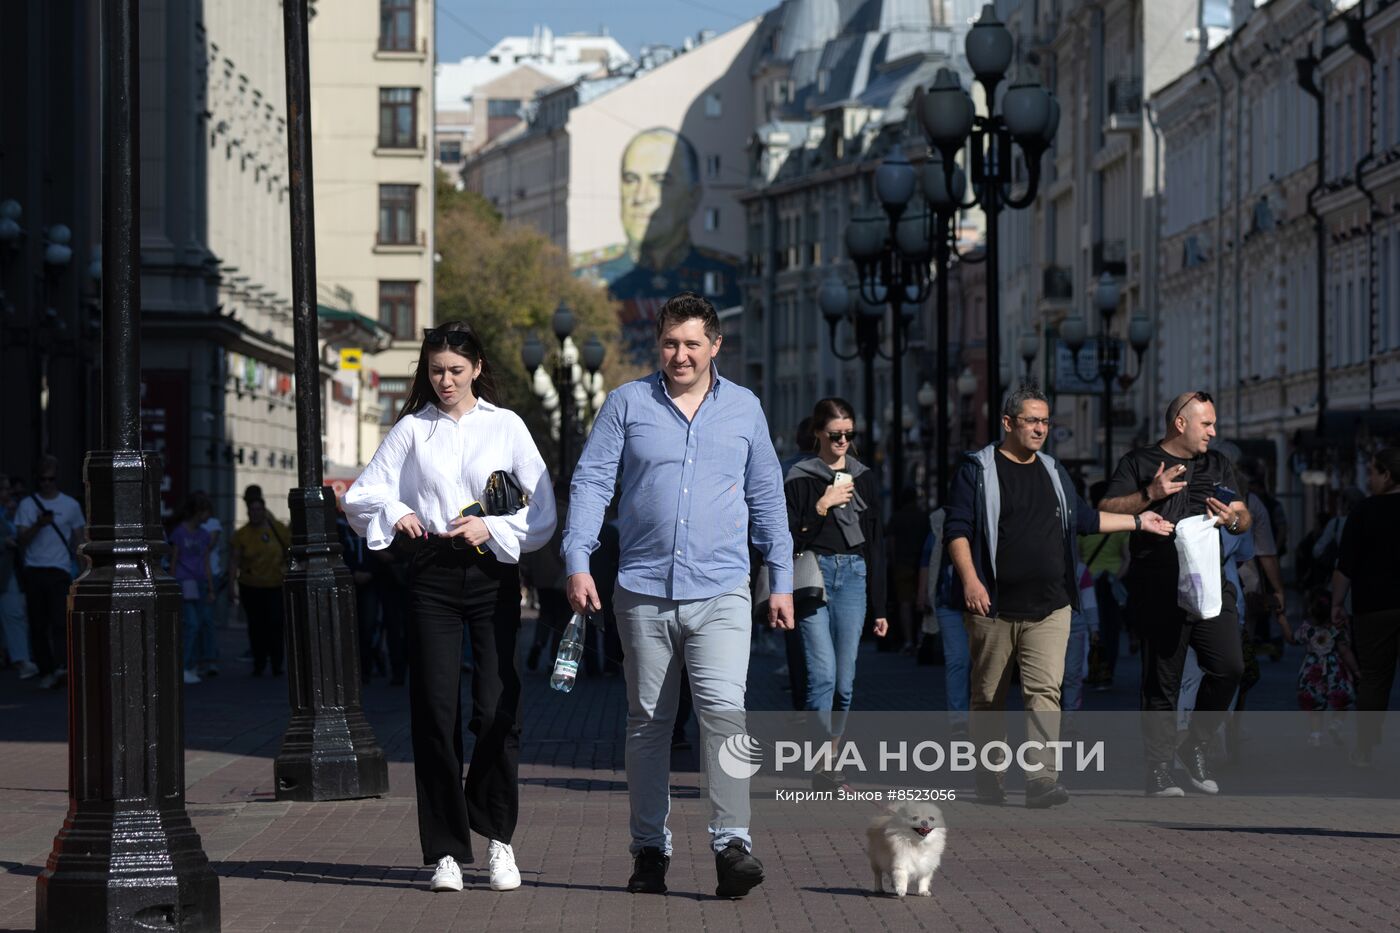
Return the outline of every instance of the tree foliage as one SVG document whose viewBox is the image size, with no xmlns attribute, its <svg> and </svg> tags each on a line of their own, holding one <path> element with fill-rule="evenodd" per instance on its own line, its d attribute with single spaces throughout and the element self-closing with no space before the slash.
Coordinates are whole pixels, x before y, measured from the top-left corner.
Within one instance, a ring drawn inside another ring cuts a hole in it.
<svg viewBox="0 0 1400 933">
<path fill-rule="evenodd" d="M 579 346 L 595 333 L 608 349 L 603 371 L 608 388 L 640 374 L 620 359 L 618 336 L 618 307 L 603 289 L 572 276 L 564 253 L 539 231 L 525 224 L 507 224 L 487 201 L 473 192 L 456 190 L 446 175 L 439 172 L 436 193 L 436 242 L 440 258 L 436 272 L 436 321 L 467 320 L 482 338 L 504 405 L 522 415 L 543 447 L 547 420 L 519 357 L 525 335 L 534 332 L 550 351 L 545 366 L 552 366 L 557 344 L 550 322 L 560 300 L 572 307 L 577 323 L 572 337 Z"/>
</svg>

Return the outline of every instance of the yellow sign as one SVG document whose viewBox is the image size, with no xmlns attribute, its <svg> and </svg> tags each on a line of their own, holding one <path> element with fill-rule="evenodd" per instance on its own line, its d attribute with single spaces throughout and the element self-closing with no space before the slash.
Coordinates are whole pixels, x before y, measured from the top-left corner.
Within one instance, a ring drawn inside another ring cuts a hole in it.
<svg viewBox="0 0 1400 933">
<path fill-rule="evenodd" d="M 340 351 L 340 369 L 348 371 L 357 371 L 361 369 L 363 351 L 359 348 L 342 348 Z"/>
</svg>

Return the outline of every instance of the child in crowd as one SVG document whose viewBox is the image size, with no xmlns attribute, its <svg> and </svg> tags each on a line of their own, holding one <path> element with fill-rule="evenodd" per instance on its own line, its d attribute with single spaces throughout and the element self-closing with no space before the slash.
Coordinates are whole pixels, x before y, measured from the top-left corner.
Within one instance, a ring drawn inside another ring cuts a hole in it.
<svg viewBox="0 0 1400 933">
<path fill-rule="evenodd" d="M 1295 640 L 1307 648 L 1298 676 L 1297 692 L 1300 709 L 1310 712 L 1309 745 L 1315 747 L 1321 744 L 1326 710 L 1340 711 L 1353 708 L 1356 700 L 1355 680 L 1359 672 L 1347 625 L 1335 626 L 1331 620 L 1330 602 L 1325 596 L 1316 600 L 1310 608 L 1309 618 L 1295 635 Z M 1334 717 L 1328 729 L 1337 745 L 1343 743 L 1342 722 Z"/>
</svg>

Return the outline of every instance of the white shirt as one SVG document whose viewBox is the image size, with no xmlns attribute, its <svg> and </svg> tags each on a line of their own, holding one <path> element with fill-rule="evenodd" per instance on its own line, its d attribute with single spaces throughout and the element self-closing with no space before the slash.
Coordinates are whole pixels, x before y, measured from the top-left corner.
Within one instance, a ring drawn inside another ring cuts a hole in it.
<svg viewBox="0 0 1400 933">
<path fill-rule="evenodd" d="M 53 568 L 68 571 L 73 568 L 72 546 L 75 532 L 86 527 L 80 504 L 68 495 L 60 493 L 53 499 L 37 498 L 44 508 L 53 513 L 53 524 L 49 527 L 40 529 L 24 549 L 24 566 L 32 568 Z M 15 526 L 22 531 L 38 523 L 41 514 L 35 494 L 25 496 L 18 505 L 15 518 Z"/>
<path fill-rule="evenodd" d="M 553 535 L 557 519 L 555 500 L 548 470 L 522 419 L 514 413 L 481 400 L 457 421 L 431 404 L 394 425 L 361 475 L 344 495 L 343 506 L 349 524 L 375 551 L 387 548 L 393 539 L 396 522 L 413 512 L 429 532 L 445 535 L 464 507 L 479 500 L 490 474 L 498 469 L 511 472 L 529 497 L 529 506 L 513 515 L 483 517 L 491 536 L 486 545 L 502 563 L 518 563 L 520 555 L 544 547 Z"/>
</svg>

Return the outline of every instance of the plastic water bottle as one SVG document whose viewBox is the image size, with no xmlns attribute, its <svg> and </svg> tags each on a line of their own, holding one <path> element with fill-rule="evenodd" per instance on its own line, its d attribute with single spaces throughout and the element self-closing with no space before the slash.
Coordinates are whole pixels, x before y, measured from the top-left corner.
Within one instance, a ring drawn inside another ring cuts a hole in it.
<svg viewBox="0 0 1400 933">
<path fill-rule="evenodd" d="M 563 692 L 570 692 L 574 686 L 579 664 L 583 651 L 583 641 L 586 619 L 580 613 L 575 613 L 571 618 L 561 638 L 550 682 L 551 688 Z"/>
</svg>

